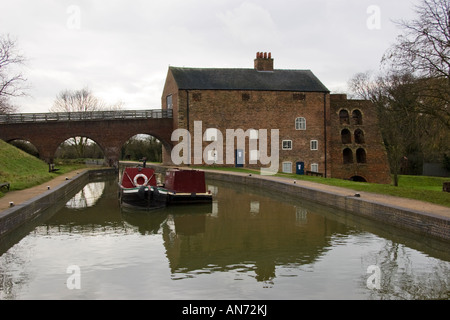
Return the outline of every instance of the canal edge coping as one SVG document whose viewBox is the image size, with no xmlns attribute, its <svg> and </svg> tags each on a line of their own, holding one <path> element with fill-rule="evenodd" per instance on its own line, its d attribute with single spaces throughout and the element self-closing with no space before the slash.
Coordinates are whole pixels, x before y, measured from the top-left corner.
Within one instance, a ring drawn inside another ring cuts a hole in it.
<svg viewBox="0 0 450 320">
<path fill-rule="evenodd" d="M 54 188 L 46 191 L 39 195 L 0 212 L 0 237 L 4 236 L 28 222 L 32 221 L 38 217 L 40 213 L 52 206 L 53 204 L 74 192 L 88 182 L 90 177 L 107 172 L 110 172 L 114 169 L 106 168 L 104 169 L 88 169 L 81 172 L 72 178 L 64 181 Z"/>
<path fill-rule="evenodd" d="M 316 189 L 305 186 L 298 185 L 291 182 L 281 181 L 258 175 L 240 174 L 221 172 L 215 172 L 204 170 L 207 179 L 219 180 L 234 183 L 244 184 L 261 188 L 266 188 L 296 197 L 315 202 L 335 208 L 344 210 L 353 214 L 371 219 L 380 222 L 389 224 L 399 228 L 415 232 L 438 239 L 448 241 L 450 240 L 450 218 L 436 215 L 425 211 L 408 209 L 392 205 L 382 204 L 377 202 L 352 195 L 340 195 L 329 191 Z"/>
</svg>

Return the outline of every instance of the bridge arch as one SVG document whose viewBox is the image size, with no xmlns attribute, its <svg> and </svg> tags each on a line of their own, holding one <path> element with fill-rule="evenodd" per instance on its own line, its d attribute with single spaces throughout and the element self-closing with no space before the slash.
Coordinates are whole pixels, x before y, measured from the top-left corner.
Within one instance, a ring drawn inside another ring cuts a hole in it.
<svg viewBox="0 0 450 320">
<path fill-rule="evenodd" d="M 29 141 L 37 148 L 40 158 L 52 164 L 58 146 L 68 138 L 79 136 L 87 137 L 96 142 L 103 151 L 107 163 L 111 166 L 117 166 L 122 145 L 131 137 L 137 134 L 149 134 L 161 141 L 163 148 L 163 163 L 171 163 L 170 153 L 173 147 L 171 136 L 173 129 L 172 110 L 154 110 L 135 110 L 113 111 L 85 112 L 26 114 L 14 114 L 0 115 L 0 138 L 6 141 L 17 139 Z"/>
</svg>

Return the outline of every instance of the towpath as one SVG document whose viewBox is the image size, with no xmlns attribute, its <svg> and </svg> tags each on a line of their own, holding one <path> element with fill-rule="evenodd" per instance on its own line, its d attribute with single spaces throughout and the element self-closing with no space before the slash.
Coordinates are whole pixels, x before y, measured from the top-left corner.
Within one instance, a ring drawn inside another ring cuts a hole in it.
<svg viewBox="0 0 450 320">
<path fill-rule="evenodd" d="M 29 188 L 22 190 L 16 190 L 7 192 L 4 196 L 0 198 L 0 212 L 10 207 L 10 202 L 12 202 L 16 205 L 20 204 L 33 198 L 43 193 L 48 190 L 48 186 L 52 189 L 63 183 L 67 177 L 69 180 L 86 169 L 79 169 L 59 176 L 49 181 L 39 185 Z"/>
</svg>

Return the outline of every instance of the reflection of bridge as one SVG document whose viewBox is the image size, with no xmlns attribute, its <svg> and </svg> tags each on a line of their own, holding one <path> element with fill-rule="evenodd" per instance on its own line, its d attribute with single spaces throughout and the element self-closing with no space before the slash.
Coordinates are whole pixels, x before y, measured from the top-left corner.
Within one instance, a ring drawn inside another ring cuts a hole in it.
<svg viewBox="0 0 450 320">
<path fill-rule="evenodd" d="M 161 141 L 163 145 L 163 160 L 172 148 L 171 135 L 173 130 L 172 115 L 171 110 L 129 110 L 107 111 L 81 112 L 5 114 L 0 116 L 0 138 L 8 142 L 15 140 L 24 140 L 29 142 L 37 148 L 40 158 L 52 164 L 56 150 L 61 143 L 70 138 L 78 136 L 86 137 L 96 142 L 103 151 L 107 162 L 111 165 L 116 165 L 119 159 L 121 148 L 128 139 L 137 134 L 149 134 Z"/>
</svg>

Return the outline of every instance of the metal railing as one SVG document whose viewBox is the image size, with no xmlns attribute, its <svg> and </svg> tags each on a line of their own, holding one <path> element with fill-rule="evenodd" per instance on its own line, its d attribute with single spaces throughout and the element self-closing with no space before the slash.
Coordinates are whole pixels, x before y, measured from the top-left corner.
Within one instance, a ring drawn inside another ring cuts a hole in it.
<svg viewBox="0 0 450 320">
<path fill-rule="evenodd" d="M 150 109 L 148 110 L 127 110 L 105 111 L 66 112 L 44 113 L 27 113 L 5 114 L 0 114 L 0 124 L 22 123 L 33 122 L 46 122 L 69 121 L 111 120 L 140 119 L 149 119 L 172 118 L 172 110 L 154 109 Z"/>
</svg>

